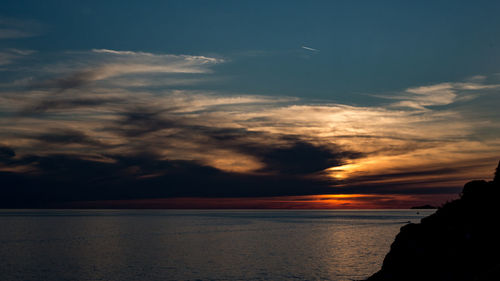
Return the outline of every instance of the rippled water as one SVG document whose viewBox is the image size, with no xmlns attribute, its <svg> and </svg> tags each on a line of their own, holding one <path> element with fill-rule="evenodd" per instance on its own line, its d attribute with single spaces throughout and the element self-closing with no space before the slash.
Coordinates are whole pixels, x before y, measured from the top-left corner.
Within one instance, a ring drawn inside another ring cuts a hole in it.
<svg viewBox="0 0 500 281">
<path fill-rule="evenodd" d="M 398 210 L 384 211 L 360 211 L 231 210 L 18 210 L 2 210 L 0 214 L 0 280 L 340 280 L 351 280 L 362 279 L 378 270 L 399 228 L 409 221 L 416 222 L 433 211 Z"/>
</svg>

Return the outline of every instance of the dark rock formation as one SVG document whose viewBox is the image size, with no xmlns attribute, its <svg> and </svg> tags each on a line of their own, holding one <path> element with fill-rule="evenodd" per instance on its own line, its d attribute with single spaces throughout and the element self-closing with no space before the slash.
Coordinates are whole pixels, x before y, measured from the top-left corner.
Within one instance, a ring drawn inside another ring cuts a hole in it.
<svg viewBox="0 0 500 281">
<path fill-rule="evenodd" d="M 430 205 L 426 204 L 428 205 L 416 206 L 409 208 L 411 209 L 437 209 L 437 208 L 431 205 Z"/>
<path fill-rule="evenodd" d="M 500 213 L 499 205 L 500 193 L 499 162 L 494 181 L 472 181 L 466 184 L 459 199 L 447 203 L 436 211 L 436 213 L 425 218 L 418 224 L 409 224 L 402 227 L 384 260 L 381 270 L 370 277 L 367 281 L 411 281 L 415 280 L 424 281 L 473 281 L 500 280 L 500 228 L 498 224 Z"/>
<path fill-rule="evenodd" d="M 492 181 L 496 182 L 499 182 L 500 180 L 500 160 L 495 173 L 494 180 Z"/>
</svg>

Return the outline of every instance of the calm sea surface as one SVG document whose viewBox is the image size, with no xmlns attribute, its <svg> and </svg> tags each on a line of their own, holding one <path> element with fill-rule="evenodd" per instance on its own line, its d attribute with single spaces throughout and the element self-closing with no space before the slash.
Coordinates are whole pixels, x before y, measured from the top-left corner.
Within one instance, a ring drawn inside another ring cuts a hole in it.
<svg viewBox="0 0 500 281">
<path fill-rule="evenodd" d="M 350 280 L 363 279 L 378 270 L 399 228 L 409 221 L 416 222 L 433 211 L 398 210 L 384 211 L 360 211 L 231 210 L 20 210 L 0 210 L 0 280 L 201 280 Z"/>
</svg>

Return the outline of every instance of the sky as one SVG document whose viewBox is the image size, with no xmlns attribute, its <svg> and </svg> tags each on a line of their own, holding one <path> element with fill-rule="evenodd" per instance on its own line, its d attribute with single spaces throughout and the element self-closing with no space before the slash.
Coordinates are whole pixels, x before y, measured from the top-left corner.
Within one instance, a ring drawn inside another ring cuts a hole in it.
<svg viewBox="0 0 500 281">
<path fill-rule="evenodd" d="M 466 181 L 491 178 L 500 156 L 500 5 L 497 1 L 147 1 L 14 1 L 4 0 L 0 10 L 0 207 L 197 208 L 403 208 L 427 204 L 438 205 L 457 197 Z"/>
</svg>

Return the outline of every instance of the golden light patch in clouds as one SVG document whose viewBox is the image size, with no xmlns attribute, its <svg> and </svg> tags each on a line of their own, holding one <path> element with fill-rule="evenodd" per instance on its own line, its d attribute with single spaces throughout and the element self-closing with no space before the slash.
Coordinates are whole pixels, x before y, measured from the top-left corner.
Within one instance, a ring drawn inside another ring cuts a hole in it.
<svg viewBox="0 0 500 281">
<path fill-rule="evenodd" d="M 224 171 L 233 173 L 251 173 L 263 169 L 265 166 L 257 159 L 251 155 L 244 154 L 235 152 L 231 150 L 217 149 L 209 151 L 204 151 L 201 153 L 202 148 L 198 147 L 197 149 L 187 153 L 191 158 L 190 160 L 198 161 L 204 164 L 218 169 Z M 172 157 L 168 157 L 165 159 L 172 159 Z"/>
<path fill-rule="evenodd" d="M 331 168 L 324 171 L 326 175 L 340 181 L 336 186 L 348 186 L 352 184 L 372 185 L 397 184 L 408 187 L 431 188 L 436 186 L 445 187 L 456 187 L 471 179 L 487 179 L 491 177 L 491 171 L 487 168 L 494 166 L 497 160 L 497 156 L 490 154 L 492 146 L 479 143 L 465 142 L 447 144 L 442 142 L 442 146 L 418 149 L 410 152 L 393 155 L 375 155 L 361 159 L 355 163 Z M 460 148 L 465 151 L 456 151 Z"/>
<path fill-rule="evenodd" d="M 350 175 L 356 172 L 362 171 L 366 170 L 359 166 L 361 166 L 361 164 L 357 163 L 359 164 L 348 164 L 340 166 L 334 167 L 329 168 L 325 170 L 326 174 L 332 178 L 342 180 L 350 177 Z M 366 165 L 366 162 L 363 163 Z"/>
</svg>

